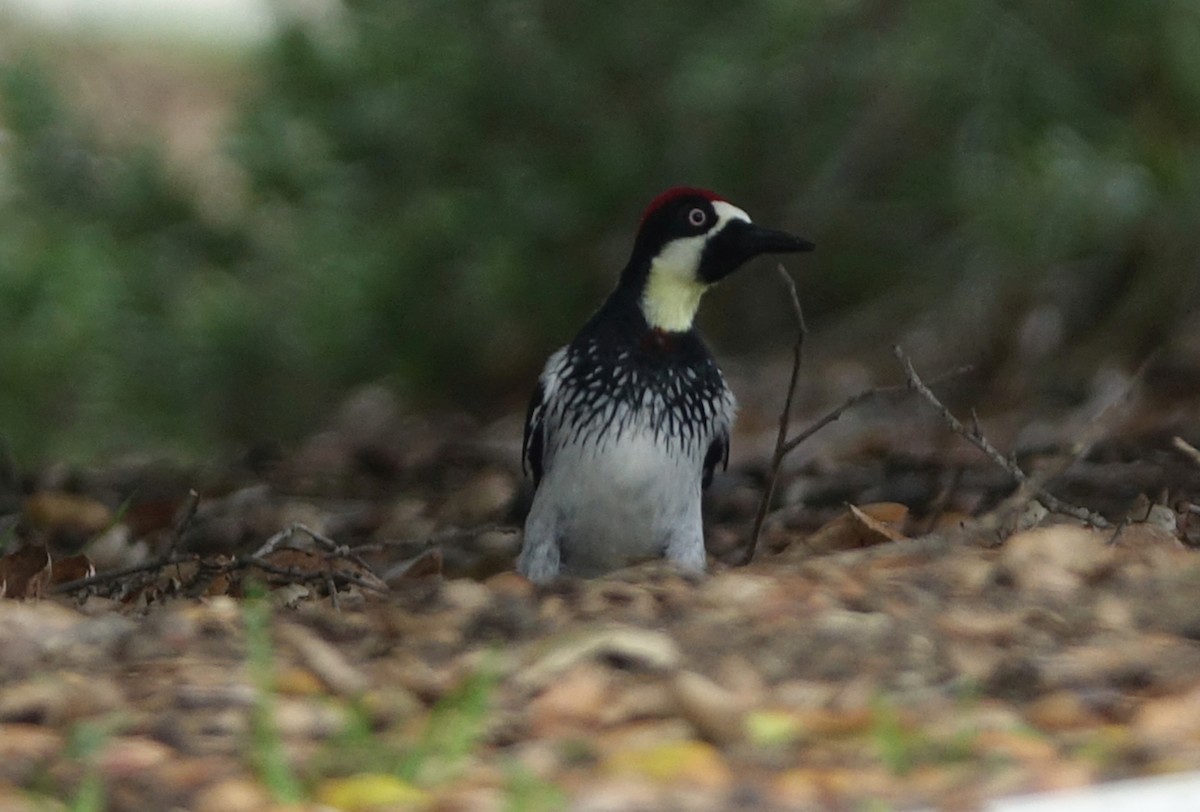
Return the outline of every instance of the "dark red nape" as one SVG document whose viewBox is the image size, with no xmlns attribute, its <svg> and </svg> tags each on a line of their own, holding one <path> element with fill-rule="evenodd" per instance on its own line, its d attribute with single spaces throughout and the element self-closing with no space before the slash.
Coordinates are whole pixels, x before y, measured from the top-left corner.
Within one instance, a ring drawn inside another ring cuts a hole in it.
<svg viewBox="0 0 1200 812">
<path fill-rule="evenodd" d="M 652 200 L 643 213 L 641 220 L 643 222 L 658 209 L 676 199 L 686 196 L 696 196 L 704 198 L 710 201 L 719 201 L 724 199 L 713 191 L 696 187 L 674 187 L 662 193 Z"/>
</svg>

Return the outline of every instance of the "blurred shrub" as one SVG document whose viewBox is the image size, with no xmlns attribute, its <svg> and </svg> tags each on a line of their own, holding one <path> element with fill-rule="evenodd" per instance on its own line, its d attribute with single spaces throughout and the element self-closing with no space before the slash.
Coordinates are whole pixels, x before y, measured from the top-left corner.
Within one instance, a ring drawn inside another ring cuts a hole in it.
<svg viewBox="0 0 1200 812">
<path fill-rule="evenodd" d="M 1010 333 L 1024 313 L 1048 307 L 1065 338 L 1128 336 L 1129 346 L 1153 342 L 1184 317 L 1200 295 L 1194 258 L 1200 253 L 1200 157 L 1193 134 L 1200 120 L 1200 10 L 1187 0 L 942 3 L 923 1 L 609 3 L 352 0 L 332 24 L 288 24 L 255 63 L 261 84 L 231 132 L 230 149 L 245 178 L 244 207 L 215 226 L 169 181 L 154 153 L 104 155 L 30 68 L 8 69 L 3 84 L 5 228 L 0 235 L 0 367 L 4 375 L 0 419 L 19 450 L 39 451 L 293 435 L 311 426 L 348 384 L 383 376 L 415 394 L 486 409 L 524 389 L 540 361 L 599 302 L 624 259 L 639 207 L 662 187 L 683 182 L 716 187 L 766 222 L 795 229 L 819 242 L 819 253 L 797 265 L 810 315 L 838 312 L 888 290 L 888 318 L 865 327 L 890 338 L 914 314 L 924 313 L 959 359 Z M 777 290 L 742 278 L 720 299 L 717 335 L 753 347 L 787 324 Z"/>
</svg>

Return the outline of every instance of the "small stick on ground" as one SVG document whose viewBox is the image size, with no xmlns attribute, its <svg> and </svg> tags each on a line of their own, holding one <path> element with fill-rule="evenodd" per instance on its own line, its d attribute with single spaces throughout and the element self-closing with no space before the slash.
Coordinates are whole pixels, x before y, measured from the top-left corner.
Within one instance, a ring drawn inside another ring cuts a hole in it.
<svg viewBox="0 0 1200 812">
<path fill-rule="evenodd" d="M 802 361 L 803 349 L 807 333 L 807 327 L 795 282 L 783 266 L 779 265 L 777 269 L 789 292 L 797 325 L 797 334 L 793 349 L 791 372 L 785 400 L 780 417 L 776 444 L 770 465 L 764 490 L 755 519 L 744 561 L 747 565 L 753 561 L 764 521 L 774 493 L 782 460 L 787 451 L 787 435 L 796 387 Z"/>
<path fill-rule="evenodd" d="M 166 549 L 158 556 L 145 562 L 118 570 L 94 575 L 54 585 L 51 590 L 51 594 L 65 594 L 92 587 L 112 585 L 131 577 L 153 572 L 157 573 L 173 565 L 177 565 L 193 559 L 195 555 L 180 552 L 182 541 L 198 510 L 200 497 L 196 489 L 190 489 L 183 513 L 173 531 L 171 539 Z"/>
<path fill-rule="evenodd" d="M 293 524 L 284 529 L 277 532 L 264 541 L 262 545 L 251 554 L 251 558 L 260 558 L 268 555 L 272 553 L 280 546 L 291 539 L 293 535 L 297 532 L 298 524 Z"/>
<path fill-rule="evenodd" d="M 1112 534 L 1109 538 L 1107 542 L 1110 546 L 1115 545 L 1124 531 L 1131 523 L 1128 517 L 1126 517 L 1117 524 Z"/>
<path fill-rule="evenodd" d="M 140 564 L 54 585 L 50 590 L 51 594 L 64 594 L 95 586 L 111 586 L 129 577 L 150 572 L 157 573 L 170 566 L 194 560 L 194 555 L 176 553 L 170 556 L 157 557 Z"/>
<path fill-rule="evenodd" d="M 328 578 L 336 578 L 374 592 L 386 594 L 386 590 L 371 572 L 371 578 L 351 571 L 339 571 L 333 574 L 327 570 L 307 571 L 294 567 L 282 567 L 274 565 L 255 554 L 251 554 L 216 563 L 199 559 L 200 566 L 213 574 L 229 574 L 252 567 L 257 568 L 268 574 L 287 579 L 296 583 L 328 584 Z M 135 566 L 96 575 L 56 585 L 51 590 L 52 594 L 69 593 L 91 587 L 113 587 L 134 576 L 160 572 L 171 565 L 197 560 L 195 555 L 177 553 L 168 558 L 160 557 Z"/>
<path fill-rule="evenodd" d="M 380 593 L 386 592 L 372 569 L 356 552 L 301 524 L 294 524 L 270 537 L 255 551 L 248 555 L 239 555 L 215 565 L 200 559 L 192 553 L 180 552 L 179 547 L 183 536 L 197 511 L 199 495 L 193 489 L 183 516 L 175 529 L 171 543 L 163 554 L 140 564 L 55 585 L 51 590 L 53 594 L 71 593 L 82 589 L 97 587 L 111 589 L 119 585 L 130 586 L 129 579 L 150 574 L 156 577 L 168 567 L 196 560 L 202 567 L 214 574 L 230 574 L 253 566 L 268 574 L 290 579 L 298 583 L 323 584 L 328 588 L 335 608 L 339 608 L 334 582 L 335 578 Z M 345 560 L 359 566 L 368 576 L 349 571 L 334 572 L 327 570 L 308 572 L 292 567 L 278 567 L 265 559 L 299 533 L 307 535 L 319 546 L 326 550 L 325 560 Z"/>
<path fill-rule="evenodd" d="M 334 611 L 340 612 L 341 608 L 338 596 L 338 591 L 332 573 L 328 572 L 324 572 L 324 583 L 330 599 L 331 605 Z"/>
<path fill-rule="evenodd" d="M 289 542 L 298 534 L 306 535 L 319 547 L 324 548 L 330 557 L 347 559 L 359 564 L 365 568 L 371 569 L 357 554 L 354 550 L 345 545 L 340 545 L 335 541 L 327 536 L 312 529 L 301 523 L 295 523 L 269 537 L 251 556 L 260 558 L 269 554 Z"/>
<path fill-rule="evenodd" d="M 1090 510 L 1064 502 L 1044 489 L 1045 474 L 1033 479 L 1011 458 L 1004 455 L 989 442 L 979 429 L 977 421 L 974 428 L 968 428 L 959 421 L 922 380 L 916 372 L 910 359 L 898 345 L 893 348 L 894 354 L 903 366 L 908 386 L 932 406 L 951 430 L 965 439 L 1006 472 L 1019 484 L 1021 492 L 1028 492 L 1030 498 L 1037 498 L 1049 511 L 1071 516 L 1101 529 L 1112 526 L 1105 518 Z"/>
<path fill-rule="evenodd" d="M 333 572 L 326 570 L 311 571 L 292 566 L 278 566 L 255 556 L 244 556 L 217 564 L 211 571 L 218 574 L 228 574 L 251 568 L 256 568 L 269 575 L 274 575 L 291 583 L 320 585 L 328 585 L 329 579 L 340 580 L 379 594 L 387 594 L 387 588 L 372 572 L 370 578 L 355 572 L 344 570 Z"/>
</svg>

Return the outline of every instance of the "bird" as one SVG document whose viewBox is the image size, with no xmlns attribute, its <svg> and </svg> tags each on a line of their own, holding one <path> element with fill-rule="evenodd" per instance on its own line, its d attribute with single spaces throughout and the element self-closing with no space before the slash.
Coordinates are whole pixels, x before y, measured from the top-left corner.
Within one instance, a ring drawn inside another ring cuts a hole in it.
<svg viewBox="0 0 1200 812">
<path fill-rule="evenodd" d="M 757 255 L 812 251 L 814 244 L 805 239 L 755 225 L 747 213 L 709 189 L 676 186 L 655 197 L 643 213 L 630 255 L 613 291 L 568 344 L 549 355 L 527 408 L 522 447 L 522 469 L 533 478 L 534 489 L 516 569 L 533 583 L 546 583 L 560 576 L 594 577 L 644 561 L 665 558 L 685 572 L 704 572 L 706 563 L 701 511 L 702 490 L 708 487 L 718 465 L 726 468 L 737 401 L 693 323 L 704 292 Z"/>
</svg>

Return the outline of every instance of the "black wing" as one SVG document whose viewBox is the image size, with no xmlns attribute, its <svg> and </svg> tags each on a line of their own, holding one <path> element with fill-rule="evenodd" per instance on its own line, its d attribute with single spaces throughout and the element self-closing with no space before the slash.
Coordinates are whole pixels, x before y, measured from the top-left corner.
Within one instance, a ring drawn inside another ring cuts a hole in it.
<svg viewBox="0 0 1200 812">
<path fill-rule="evenodd" d="M 563 371 L 567 364 L 567 347 L 563 347 L 550 356 L 536 386 L 528 407 L 525 421 L 522 454 L 522 472 L 532 473 L 535 489 L 539 485 L 545 470 L 546 426 L 547 413 L 551 403 L 558 395 L 558 390 Z"/>
<path fill-rule="evenodd" d="M 530 401 L 525 419 L 522 452 L 522 473 L 532 473 L 535 489 L 539 485 L 543 472 L 544 428 L 545 402 L 546 388 L 544 379 L 540 379 Z"/>
<path fill-rule="evenodd" d="M 721 431 L 712 441 L 706 453 L 703 464 L 702 481 L 702 488 L 708 488 L 711 484 L 716 467 L 720 463 L 723 470 L 727 470 L 729 454 L 730 439 L 727 431 Z"/>
</svg>

